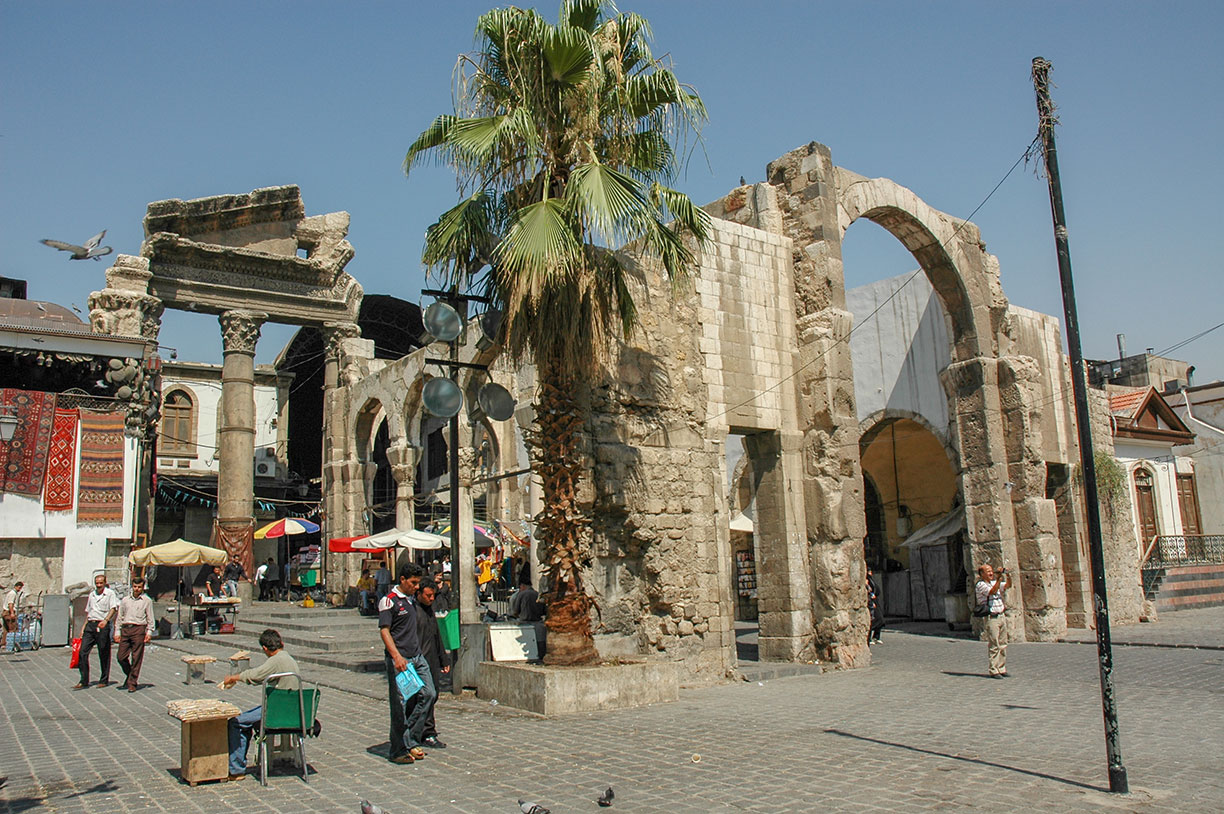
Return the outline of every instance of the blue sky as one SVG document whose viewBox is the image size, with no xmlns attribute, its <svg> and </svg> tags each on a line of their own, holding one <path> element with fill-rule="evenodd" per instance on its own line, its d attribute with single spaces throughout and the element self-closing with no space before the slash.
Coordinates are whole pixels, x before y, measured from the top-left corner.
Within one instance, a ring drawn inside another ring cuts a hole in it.
<svg viewBox="0 0 1224 814">
<path fill-rule="evenodd" d="M 1035 133 L 1036 115 L 1028 68 L 1036 54 L 1051 60 L 1062 126 L 1057 133 L 1085 355 L 1113 359 L 1116 333 L 1127 333 L 1129 352 L 1166 348 L 1224 321 L 1221 211 L 1224 78 L 1224 3 L 698 2 L 621 2 L 652 20 L 658 53 L 670 54 L 680 78 L 697 86 L 710 111 L 703 152 L 695 155 L 681 184 L 701 204 L 724 194 L 740 179 L 763 180 L 767 162 L 814 139 L 830 146 L 836 163 L 864 175 L 890 177 L 945 213 L 968 217 L 1025 149 Z M 43 237 L 79 242 L 105 227 L 116 252 L 138 254 L 148 201 L 243 192 L 262 186 L 299 183 L 309 214 L 348 210 L 356 256 L 348 267 L 366 289 L 416 300 L 424 281 L 418 258 L 425 227 L 455 199 L 453 180 L 444 169 L 425 168 L 406 181 L 399 167 L 406 147 L 436 114 L 451 110 L 450 83 L 456 55 L 471 48 L 474 20 L 489 3 L 263 2 L 63 3 L 0 1 L 0 274 L 30 280 L 30 296 L 86 308 L 87 293 L 102 287 L 106 262 L 74 262 L 36 242 Z M 1021 166 L 973 218 L 1000 264 L 1005 293 L 1016 304 L 1062 316 L 1045 181 Z M 849 286 L 904 272 L 916 264 L 881 228 L 863 221 L 848 231 L 845 258 Z M 161 339 L 185 358 L 218 359 L 221 345 L 214 318 L 169 313 Z M 1197 365 L 1197 382 L 1224 378 L 1224 327 L 1172 354 Z M 260 345 L 260 362 L 274 357 L 290 330 L 271 326 Z"/>
</svg>

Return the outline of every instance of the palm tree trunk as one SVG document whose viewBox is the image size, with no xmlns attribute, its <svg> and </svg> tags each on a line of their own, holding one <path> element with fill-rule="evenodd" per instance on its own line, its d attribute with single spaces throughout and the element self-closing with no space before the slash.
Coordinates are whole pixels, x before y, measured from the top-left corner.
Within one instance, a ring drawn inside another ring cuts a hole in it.
<svg viewBox="0 0 1224 814">
<path fill-rule="evenodd" d="M 582 566 L 590 555 L 584 550 L 588 521 L 579 506 L 577 493 L 582 474 L 583 459 L 579 449 L 581 429 L 584 423 L 583 411 L 575 398 L 576 384 L 573 379 L 558 374 L 555 369 L 540 365 L 541 384 L 536 406 L 536 427 L 532 438 L 543 486 L 543 507 L 537 518 L 548 588 L 545 594 L 548 636 L 545 663 L 557 665 L 592 664 L 600 659 L 594 646 L 590 620 L 591 598 L 583 588 Z"/>
</svg>

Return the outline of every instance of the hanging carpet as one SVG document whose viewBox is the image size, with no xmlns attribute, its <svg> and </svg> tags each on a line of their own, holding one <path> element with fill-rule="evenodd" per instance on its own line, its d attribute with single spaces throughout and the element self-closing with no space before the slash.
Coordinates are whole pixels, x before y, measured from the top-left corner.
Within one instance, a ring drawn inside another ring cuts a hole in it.
<svg viewBox="0 0 1224 814">
<path fill-rule="evenodd" d="M 12 438 L 8 443 L 0 441 L 0 491 L 35 496 L 42 494 L 54 415 L 55 394 L 7 388 L 0 391 L 0 403 L 15 410 L 17 425 Z"/>
<path fill-rule="evenodd" d="M 124 464 L 124 417 L 122 413 L 95 413 L 82 410 L 80 415 L 81 435 L 81 451 L 77 519 L 78 525 L 119 525 L 123 520 Z"/>
<path fill-rule="evenodd" d="M 44 511 L 58 511 L 71 510 L 74 504 L 76 436 L 79 413 L 77 409 L 56 408 L 48 455 L 44 496 Z"/>
</svg>

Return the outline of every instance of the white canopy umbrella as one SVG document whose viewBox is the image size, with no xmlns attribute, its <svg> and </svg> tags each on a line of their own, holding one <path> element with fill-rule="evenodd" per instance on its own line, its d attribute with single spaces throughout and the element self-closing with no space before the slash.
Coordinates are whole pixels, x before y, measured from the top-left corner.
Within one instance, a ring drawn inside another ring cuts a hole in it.
<svg viewBox="0 0 1224 814">
<path fill-rule="evenodd" d="M 740 511 L 729 521 L 729 526 L 732 531 L 754 533 L 754 525 L 753 520 Z"/>
<path fill-rule="evenodd" d="M 435 550 L 440 549 L 449 544 L 449 539 L 441 535 L 413 529 L 406 530 L 397 528 L 393 528 L 388 530 L 354 540 L 352 546 L 362 548 L 391 548 L 396 546 L 420 550 Z"/>
</svg>

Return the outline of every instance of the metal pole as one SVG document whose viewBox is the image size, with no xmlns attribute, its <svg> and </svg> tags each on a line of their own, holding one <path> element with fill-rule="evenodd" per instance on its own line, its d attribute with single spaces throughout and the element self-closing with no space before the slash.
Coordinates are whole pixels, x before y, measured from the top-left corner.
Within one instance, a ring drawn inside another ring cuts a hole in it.
<svg viewBox="0 0 1224 814">
<path fill-rule="evenodd" d="M 1049 72 L 1052 65 L 1042 57 L 1032 59 L 1032 72 L 1047 174 L 1070 358 L 1075 407 L 1087 505 L 1088 538 L 1091 561 L 1101 691 L 1110 791 L 1117 793 L 1128 793 L 1127 773 L 1123 765 L 1112 671 L 1112 656 L 1101 526 L 1086 387 L 1086 377 L 1082 356 L 1065 214 L 1063 204 L 1054 136 L 1055 115 L 1049 92 Z"/>
<path fill-rule="evenodd" d="M 449 419 L 449 461 L 450 539 L 452 569 L 451 576 L 451 612 L 459 614 L 460 630 L 460 642 L 462 642 L 462 623 L 460 593 L 461 576 L 459 572 L 460 555 L 459 546 L 459 526 L 460 522 L 459 499 L 459 419 L 457 414 Z M 462 695 L 464 682 L 456 669 L 452 666 L 452 695 Z M 450 342 L 450 355 L 452 361 L 456 361 L 458 354 L 458 340 Z M 458 368 L 452 365 L 449 370 L 451 381 L 456 381 Z"/>
</svg>

